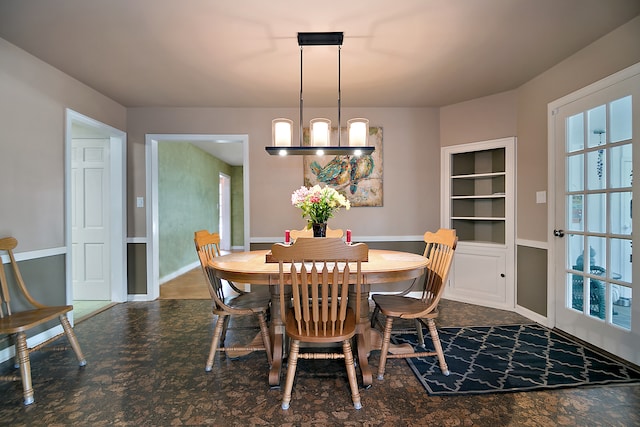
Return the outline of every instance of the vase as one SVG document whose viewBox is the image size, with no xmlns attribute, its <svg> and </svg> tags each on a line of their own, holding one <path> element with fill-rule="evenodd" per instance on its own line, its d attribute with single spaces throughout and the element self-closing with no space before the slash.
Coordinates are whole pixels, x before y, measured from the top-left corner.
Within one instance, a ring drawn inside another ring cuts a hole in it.
<svg viewBox="0 0 640 427">
<path fill-rule="evenodd" d="M 312 225 L 313 233 L 313 237 L 326 237 L 326 233 L 327 223 L 313 223 Z"/>
</svg>

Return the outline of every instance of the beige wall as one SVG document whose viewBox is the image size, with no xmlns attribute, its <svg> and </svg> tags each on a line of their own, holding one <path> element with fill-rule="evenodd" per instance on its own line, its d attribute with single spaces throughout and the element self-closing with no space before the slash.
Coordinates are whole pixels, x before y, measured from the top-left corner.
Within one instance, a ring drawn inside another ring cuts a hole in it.
<svg viewBox="0 0 640 427">
<path fill-rule="evenodd" d="M 65 109 L 68 108 L 122 130 L 126 129 L 126 109 L 120 105 L 0 38 L 0 182 L 2 186 L 2 201 L 0 205 L 0 236 L 13 235 L 19 240 L 18 252 L 59 247 L 64 246 L 64 157 Z"/>
<path fill-rule="evenodd" d="M 441 108 L 440 121 L 441 147 L 494 139 L 512 136 L 516 136 L 517 128 L 517 99 L 515 90 L 473 100 Z"/>
<path fill-rule="evenodd" d="M 235 134 L 249 134 L 250 238 L 282 236 L 284 229 L 299 228 L 305 225 L 298 210 L 290 205 L 290 194 L 303 184 L 301 156 L 294 156 L 285 159 L 267 154 L 264 148 L 271 143 L 271 120 L 281 116 L 297 118 L 298 109 L 276 109 L 136 108 L 128 110 L 129 154 L 129 200 L 145 193 L 144 141 L 146 133 Z M 343 108 L 342 118 L 363 116 L 369 118 L 371 126 L 383 126 L 384 207 L 361 207 L 339 212 L 332 220 L 331 228 L 351 228 L 355 236 L 415 236 L 439 226 L 439 174 L 439 115 L 437 109 L 388 108 L 352 109 Z M 129 209 L 129 236 L 142 237 L 146 235 L 144 211 Z M 336 109 L 305 109 L 305 117 L 327 116 L 335 122 Z"/>
<path fill-rule="evenodd" d="M 534 192 L 547 189 L 548 168 L 547 131 L 547 105 L 551 102 L 640 61 L 640 17 L 636 17 L 632 21 L 610 33 L 519 88 L 518 93 L 517 207 L 518 223 L 518 238 L 541 241 L 546 241 L 550 237 L 553 226 L 547 226 L 547 204 L 536 204 Z"/>
<path fill-rule="evenodd" d="M 548 167 L 547 144 L 547 104 L 553 101 L 640 61 L 640 16 L 629 22 L 515 90 L 442 108 L 440 124 L 441 145 L 445 146 L 517 135 L 516 195 L 517 205 L 517 238 L 542 242 L 546 242 L 550 236 L 550 228 L 547 224 L 547 204 L 536 203 L 536 192 L 547 190 Z"/>
</svg>

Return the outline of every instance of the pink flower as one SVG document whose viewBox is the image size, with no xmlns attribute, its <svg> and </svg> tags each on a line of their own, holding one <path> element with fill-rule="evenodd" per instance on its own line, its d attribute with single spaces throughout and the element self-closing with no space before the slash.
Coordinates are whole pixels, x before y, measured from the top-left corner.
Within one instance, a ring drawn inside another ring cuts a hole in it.
<svg viewBox="0 0 640 427">
<path fill-rule="evenodd" d="M 309 226 L 313 223 L 325 223 L 329 218 L 333 217 L 333 213 L 343 207 L 350 210 L 350 203 L 345 196 L 341 194 L 333 188 L 327 186 L 323 187 L 316 185 L 310 188 L 307 188 L 303 186 L 293 192 L 291 199 L 292 205 L 302 209 L 302 218 L 308 217 Z"/>
</svg>

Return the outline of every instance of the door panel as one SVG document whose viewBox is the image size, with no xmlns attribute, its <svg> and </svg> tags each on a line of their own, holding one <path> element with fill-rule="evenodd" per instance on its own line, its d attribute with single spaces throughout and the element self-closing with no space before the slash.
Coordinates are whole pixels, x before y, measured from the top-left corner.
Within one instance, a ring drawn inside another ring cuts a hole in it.
<svg viewBox="0 0 640 427">
<path fill-rule="evenodd" d="M 109 139 L 74 139 L 72 152 L 72 228 L 73 266 L 73 290 L 74 300 L 111 300 L 109 245 Z"/>
</svg>

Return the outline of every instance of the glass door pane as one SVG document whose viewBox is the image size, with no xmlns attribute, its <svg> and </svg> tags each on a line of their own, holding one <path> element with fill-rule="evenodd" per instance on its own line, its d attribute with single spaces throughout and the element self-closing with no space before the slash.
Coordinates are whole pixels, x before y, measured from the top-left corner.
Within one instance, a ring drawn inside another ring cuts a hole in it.
<svg viewBox="0 0 640 427">
<path fill-rule="evenodd" d="M 586 316 L 608 322 L 624 328 L 630 328 L 631 310 L 623 306 L 632 302 L 631 274 L 632 180 L 631 106 L 630 97 L 624 97 L 565 118 L 566 138 L 566 182 L 567 218 L 566 229 L 571 232 L 566 239 L 566 307 L 581 312 Z"/>
</svg>

